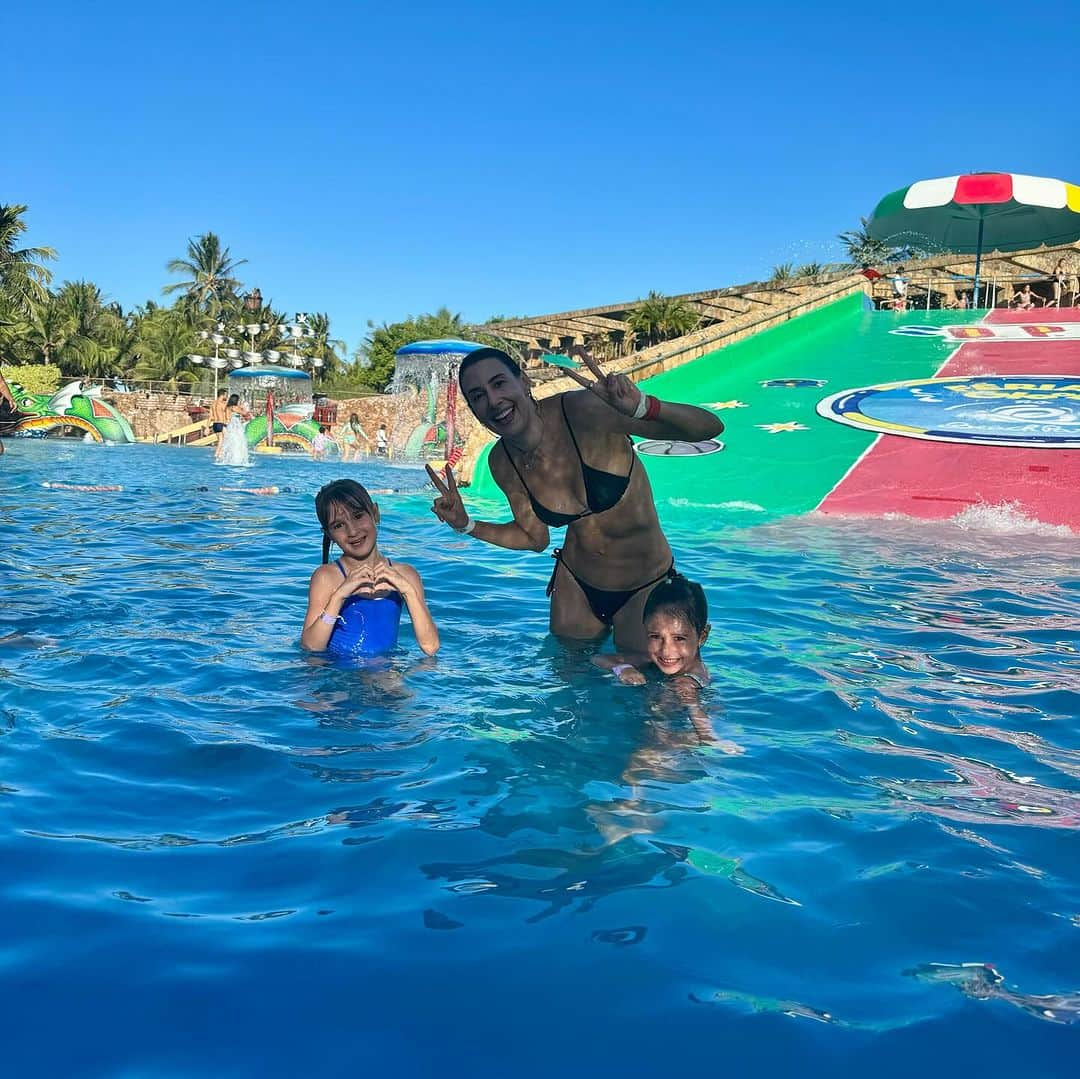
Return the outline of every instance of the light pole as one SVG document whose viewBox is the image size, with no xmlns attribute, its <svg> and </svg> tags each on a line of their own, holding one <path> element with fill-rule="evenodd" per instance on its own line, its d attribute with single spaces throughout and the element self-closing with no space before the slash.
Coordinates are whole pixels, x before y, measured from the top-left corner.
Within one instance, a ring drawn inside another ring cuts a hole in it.
<svg viewBox="0 0 1080 1079">
<path fill-rule="evenodd" d="M 233 339 L 224 335 L 225 325 L 219 322 L 213 331 L 204 330 L 199 333 L 200 340 L 212 342 L 215 351 L 211 358 L 197 354 L 188 354 L 187 359 L 191 362 L 197 364 L 206 364 L 214 370 L 214 394 L 216 398 L 218 385 L 218 372 L 228 364 L 228 360 L 220 356 L 220 347 L 224 344 L 233 344 Z M 228 349 L 225 356 L 236 351 Z"/>
</svg>

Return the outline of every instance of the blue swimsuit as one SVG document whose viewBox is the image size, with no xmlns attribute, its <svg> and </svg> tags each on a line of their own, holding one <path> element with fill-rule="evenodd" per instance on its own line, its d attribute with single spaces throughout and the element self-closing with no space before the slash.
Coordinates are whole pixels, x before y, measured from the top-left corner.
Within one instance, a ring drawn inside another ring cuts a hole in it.
<svg viewBox="0 0 1080 1079">
<path fill-rule="evenodd" d="M 331 655 L 347 657 L 368 656 L 388 652 L 396 646 L 403 603 L 401 592 L 394 590 L 384 595 L 373 598 L 353 595 L 344 600 L 340 613 L 340 621 L 334 625 L 326 650 Z M 348 576 L 339 558 L 335 563 L 344 576 Z"/>
</svg>

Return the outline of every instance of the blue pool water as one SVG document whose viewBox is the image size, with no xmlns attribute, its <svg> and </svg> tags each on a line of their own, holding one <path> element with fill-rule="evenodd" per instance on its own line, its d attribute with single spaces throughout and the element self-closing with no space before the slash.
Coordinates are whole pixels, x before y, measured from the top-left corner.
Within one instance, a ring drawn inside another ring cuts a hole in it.
<svg viewBox="0 0 1080 1079">
<path fill-rule="evenodd" d="M 309 574 L 320 556 L 312 493 L 340 473 L 377 487 L 418 488 L 419 470 L 260 459 L 244 473 L 213 467 L 200 451 L 12 441 L 0 463 L 3 605 L 0 620 L 0 1022 L 6 1075 L 139 1077 L 284 1075 L 655 1076 L 693 1068 L 693 1074 L 937 1075 L 980 1068 L 1032 1078 L 1072 1073 L 1080 1013 L 1080 564 L 1074 535 L 1032 532 L 1005 513 L 957 525 L 796 519 L 757 523 L 753 511 L 660 506 L 683 571 L 704 581 L 712 606 L 710 711 L 741 756 L 699 748 L 658 687 L 622 687 L 546 636 L 546 557 L 498 551 L 444 530 L 419 494 L 382 495 L 384 551 L 421 569 L 444 645 L 435 661 L 424 660 L 405 626 L 393 678 L 314 662 L 296 648 Z M 122 483 L 123 492 L 90 494 L 44 489 L 42 482 Z M 294 487 L 272 498 L 219 491 L 222 484 Z"/>
</svg>

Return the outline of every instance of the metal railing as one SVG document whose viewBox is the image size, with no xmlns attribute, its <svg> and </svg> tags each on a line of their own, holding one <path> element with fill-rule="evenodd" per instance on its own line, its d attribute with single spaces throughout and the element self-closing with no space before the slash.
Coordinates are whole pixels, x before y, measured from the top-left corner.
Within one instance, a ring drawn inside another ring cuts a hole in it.
<svg viewBox="0 0 1080 1079">
<path fill-rule="evenodd" d="M 880 310 L 950 310 L 1008 308 L 1016 305 L 1015 297 L 1025 285 L 1031 287 L 1031 302 L 1037 308 L 1076 305 L 1078 298 L 1077 279 L 1066 280 L 1061 290 L 1060 303 L 1055 298 L 1055 283 L 1052 275 L 1035 273 L 1002 275 L 991 275 L 980 280 L 978 297 L 974 295 L 974 280 L 970 276 L 937 272 L 925 274 L 914 271 L 903 275 L 905 289 L 903 297 L 898 295 L 892 277 L 887 274 L 871 282 L 870 295 L 875 307 Z"/>
</svg>

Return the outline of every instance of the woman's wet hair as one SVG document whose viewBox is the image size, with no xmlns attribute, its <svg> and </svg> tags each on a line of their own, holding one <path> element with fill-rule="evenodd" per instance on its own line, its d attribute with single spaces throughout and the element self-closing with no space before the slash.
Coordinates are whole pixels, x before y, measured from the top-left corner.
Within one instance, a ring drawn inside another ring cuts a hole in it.
<svg viewBox="0 0 1080 1079">
<path fill-rule="evenodd" d="M 471 352 L 462 360 L 458 369 L 458 385 L 462 387 L 462 379 L 465 372 L 476 363 L 484 360 L 493 359 L 501 363 L 511 374 L 520 379 L 522 375 L 521 367 L 509 354 L 500 349 L 489 347 L 484 347 Z"/>
<path fill-rule="evenodd" d="M 354 412 L 350 414 L 349 421 L 350 425 L 357 425 L 360 423 L 358 413 Z"/>
<path fill-rule="evenodd" d="M 229 396 L 227 402 L 227 406 L 232 407 L 238 405 L 240 399 L 238 394 L 234 393 Z"/>
<path fill-rule="evenodd" d="M 351 479 L 339 479 L 323 486 L 316 495 L 315 500 L 316 513 L 323 531 L 323 547 L 322 560 L 325 565 L 328 561 L 331 543 L 329 531 L 331 511 L 334 504 L 339 504 L 351 512 L 367 512 L 377 523 L 378 517 L 377 509 L 368 491 L 359 483 Z"/>
<path fill-rule="evenodd" d="M 681 574 L 673 574 L 654 588 L 646 600 L 643 612 L 643 622 L 647 622 L 652 615 L 660 612 L 678 615 L 690 623 L 699 635 L 704 631 L 708 623 L 708 604 L 703 588 L 699 583 L 691 581 Z"/>
</svg>

